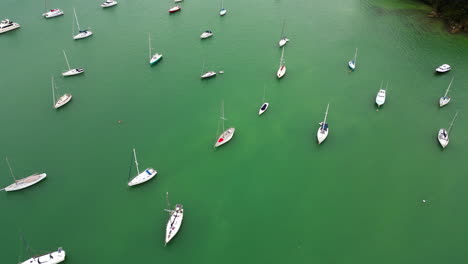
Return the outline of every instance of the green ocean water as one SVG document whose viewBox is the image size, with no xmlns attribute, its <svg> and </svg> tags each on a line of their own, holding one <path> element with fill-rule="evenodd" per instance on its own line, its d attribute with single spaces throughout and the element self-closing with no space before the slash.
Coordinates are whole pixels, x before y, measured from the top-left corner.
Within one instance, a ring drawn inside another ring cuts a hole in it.
<svg viewBox="0 0 468 264">
<path fill-rule="evenodd" d="M 34 172 L 47 172 L 47 179 L 35 186 L 17 193 L 0 193 L 1 263 L 16 263 L 31 257 L 20 240 L 21 234 L 36 253 L 63 247 L 67 252 L 66 263 L 367 263 L 467 263 L 468 228 L 466 160 L 468 153 L 468 73 L 468 37 L 446 33 L 442 22 L 426 18 L 429 9 L 415 1 L 397 0 L 368 0 L 290 1 L 281 0 L 223 1 L 229 14 L 219 17 L 220 2 L 185 0 L 180 14 L 168 15 L 169 1 L 119 1 L 119 5 L 102 11 L 99 1 L 48 1 L 49 8 L 62 8 L 66 15 L 45 21 L 41 16 L 45 9 L 42 1 L 2 0 L 0 16 L 21 23 L 21 29 L 0 35 L 0 157 L 9 156 L 16 177 L 26 176 Z M 164 248 L 166 192 L 170 194 L 171 204 L 183 203 L 185 211 L 184 222 L 178 236 Z M 140 168 L 153 167 L 159 172 L 156 178 L 143 185 L 129 189 L 127 184 L 133 146 L 137 150 Z M 218 131 L 221 99 L 225 104 L 226 125 L 237 128 L 233 140 L 219 149 L 213 149 Z M 52 109 L 51 74 L 61 91 L 73 93 L 73 100 L 60 110 Z M 275 79 L 282 50 L 278 47 L 283 18 L 287 35 L 291 40 L 284 49 L 287 73 L 282 80 Z M 72 40 L 73 6 L 83 28 L 90 26 L 95 35 L 85 40 Z M 443 151 L 436 140 L 438 128 L 447 128 L 456 110 L 459 114 L 451 134 L 449 146 Z M 321 146 L 316 143 L 316 133 L 328 102 L 330 106 L 328 120 L 331 134 Z M 71 66 L 85 68 L 85 74 L 65 79 L 59 75 L 67 67 L 61 53 L 65 49 Z M 152 34 L 153 48 L 164 55 L 163 60 L 153 67 L 148 66 L 148 31 Z M 387 100 L 381 111 L 377 111 L 374 102 L 382 80 L 389 81 Z M 438 103 L 453 76 L 452 102 L 440 110 Z M 0 184 L 3 188 L 12 182 L 6 162 L 0 162 Z M 207 70 L 226 71 L 213 79 L 200 81 L 203 61 Z M 265 86 L 270 108 L 262 117 L 257 116 Z M 453 70 L 446 75 L 434 75 L 434 69 L 442 63 L 452 64 Z M 356 72 L 348 72 L 347 63 L 354 54 L 355 48 L 359 48 Z M 208 28 L 216 34 L 208 40 L 200 40 L 199 35 Z"/>
</svg>

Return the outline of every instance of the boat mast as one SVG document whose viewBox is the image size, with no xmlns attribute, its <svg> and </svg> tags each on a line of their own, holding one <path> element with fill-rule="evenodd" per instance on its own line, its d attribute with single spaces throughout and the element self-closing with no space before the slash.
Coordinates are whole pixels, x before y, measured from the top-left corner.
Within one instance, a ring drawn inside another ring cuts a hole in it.
<svg viewBox="0 0 468 264">
<path fill-rule="evenodd" d="M 6 161 L 8 165 L 11 175 L 13 178 L 16 184 L 17 181 L 14 175 L 8 159 L 6 156 Z"/>
<path fill-rule="evenodd" d="M 263 102 L 265 102 L 266 88 L 266 86 L 264 86 L 264 91 L 263 98 Z"/>
<path fill-rule="evenodd" d="M 222 0 L 221 5 L 221 9 L 223 9 L 223 0 Z"/>
<path fill-rule="evenodd" d="M 327 117 L 329 108 L 329 104 L 327 104 L 327 107 L 324 119 L 323 123 L 325 124 L 326 122 Z"/>
<path fill-rule="evenodd" d="M 285 19 L 283 19 L 283 24 L 282 28 L 281 37 L 282 39 L 284 37 L 285 23 Z"/>
<path fill-rule="evenodd" d="M 136 166 L 138 174 L 139 175 L 140 174 L 137 160 L 135 148 L 133 148 L 134 158 L 134 159 Z"/>
<path fill-rule="evenodd" d="M 224 116 L 224 100 L 222 100 L 222 108 L 221 106 L 222 112 L 222 116 L 221 116 L 223 128 L 222 131 L 224 131 L 224 121 L 226 120 Z"/>
<path fill-rule="evenodd" d="M 75 9 L 74 7 L 73 12 L 74 10 L 74 15 L 76 20 L 77 28 L 78 26 L 78 31 L 80 31 L 80 28 L 78 20 Z"/>
<path fill-rule="evenodd" d="M 63 49 L 63 53 L 67 64 L 69 70 L 71 70 L 67 57 L 65 52 Z"/>
<path fill-rule="evenodd" d="M 150 33 L 148 33 L 149 39 L 149 57 L 151 60 L 151 42 Z"/>
<path fill-rule="evenodd" d="M 452 129 L 453 125 L 458 114 L 458 112 L 456 112 L 455 116 L 453 117 L 455 118 L 453 118 L 448 130 L 447 134 L 450 134 L 450 130 Z"/>
<path fill-rule="evenodd" d="M 354 64 L 356 64 L 357 56 L 358 48 L 356 48 L 354 60 Z"/>
<path fill-rule="evenodd" d="M 444 97 L 446 97 L 448 93 L 454 78 L 452 76 L 452 79 L 444 95 Z"/>
<path fill-rule="evenodd" d="M 53 98 L 53 106 L 55 107 L 56 100 L 55 99 L 55 90 L 54 83 L 54 79 L 55 78 L 51 77 L 52 84 Z"/>
<path fill-rule="evenodd" d="M 283 66 L 284 54 L 284 45 L 282 48 L 282 53 L 280 61 L 280 67 Z"/>
<path fill-rule="evenodd" d="M 44 0 L 44 8 L 47 13 L 47 0 Z"/>
</svg>

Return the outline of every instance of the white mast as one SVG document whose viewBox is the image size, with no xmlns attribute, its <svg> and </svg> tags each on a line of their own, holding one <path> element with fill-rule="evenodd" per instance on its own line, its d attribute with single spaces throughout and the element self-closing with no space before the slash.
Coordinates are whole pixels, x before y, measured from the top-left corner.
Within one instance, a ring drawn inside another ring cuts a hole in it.
<svg viewBox="0 0 468 264">
<path fill-rule="evenodd" d="M 444 95 L 444 97 L 446 97 L 448 93 L 454 78 L 452 76 L 452 79 Z"/>
<path fill-rule="evenodd" d="M 221 9 L 223 9 L 223 0 L 222 0 L 221 4 L 222 2 Z"/>
<path fill-rule="evenodd" d="M 280 61 L 280 67 L 283 66 L 283 62 L 284 58 L 283 60 L 284 56 L 284 45 L 282 48 L 282 53 Z"/>
<path fill-rule="evenodd" d="M 67 57 L 65 52 L 63 49 L 63 53 L 67 64 L 69 70 L 71 70 Z"/>
<path fill-rule="evenodd" d="M 6 161 L 10 170 L 11 175 L 13 178 L 16 184 L 17 181 L 14 175 L 8 159 L 6 156 Z"/>
<path fill-rule="evenodd" d="M 451 130 L 455 120 L 458 114 L 458 113 L 457 111 L 453 119 L 452 120 L 452 121 L 447 132 L 447 134 L 450 134 L 450 130 Z"/>
<path fill-rule="evenodd" d="M 203 73 L 204 70 L 205 60 L 203 60 L 202 69 L 201 75 L 202 74 L 203 76 L 204 71 Z"/>
<path fill-rule="evenodd" d="M 55 78 L 51 77 L 52 83 L 53 98 L 53 106 L 55 107 L 56 100 L 55 99 L 55 90 L 54 83 L 54 79 Z"/>
<path fill-rule="evenodd" d="M 356 48 L 354 59 L 354 64 L 356 64 L 357 56 L 358 48 Z"/>
<path fill-rule="evenodd" d="M 327 117 L 329 108 L 329 104 L 327 104 L 327 107 L 324 119 L 323 123 L 325 124 L 326 122 Z"/>
<path fill-rule="evenodd" d="M 152 56 L 151 51 L 151 42 L 150 33 L 148 33 L 149 39 L 149 58 L 151 59 Z"/>
<path fill-rule="evenodd" d="M 283 18 L 283 23 L 281 37 L 282 39 L 284 36 L 285 24 L 285 20 Z"/>
<path fill-rule="evenodd" d="M 134 159 L 136 166 L 138 174 L 139 175 L 140 174 L 138 164 L 136 155 L 135 148 L 133 148 L 134 158 Z"/>
<path fill-rule="evenodd" d="M 222 131 L 224 131 L 224 121 L 226 120 L 224 116 L 224 100 L 222 100 L 222 116 L 220 117 L 223 121 L 222 120 L 223 127 Z"/>
<path fill-rule="evenodd" d="M 76 13 L 75 8 L 73 8 L 74 14 L 76 21 L 77 26 L 79 31 L 80 31 L 80 27 Z"/>
</svg>

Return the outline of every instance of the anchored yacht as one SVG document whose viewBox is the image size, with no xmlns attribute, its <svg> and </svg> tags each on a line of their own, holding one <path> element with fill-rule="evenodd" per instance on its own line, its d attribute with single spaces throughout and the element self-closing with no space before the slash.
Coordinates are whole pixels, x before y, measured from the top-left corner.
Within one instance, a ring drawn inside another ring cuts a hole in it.
<svg viewBox="0 0 468 264">
<path fill-rule="evenodd" d="M 31 258 L 19 264 L 56 264 L 60 263 L 64 261 L 66 256 L 66 252 L 60 247 L 57 251 L 52 252 L 42 255 L 34 257 Z"/>
<path fill-rule="evenodd" d="M 132 186 L 136 185 L 141 184 L 153 178 L 157 173 L 157 171 L 152 168 L 148 168 L 144 170 L 144 171 L 140 173 L 137 160 L 136 153 L 135 149 L 133 149 L 134 159 L 136 166 L 138 174 L 138 175 L 128 182 L 128 186 Z"/>
<path fill-rule="evenodd" d="M 170 217 L 167 223 L 166 230 L 165 244 L 169 243 L 175 236 L 178 232 L 182 224 L 184 211 L 183 206 L 182 204 L 176 204 L 174 210 L 165 210 L 170 213 Z"/>
<path fill-rule="evenodd" d="M 0 22 L 0 33 L 4 33 L 18 28 L 21 26 L 18 23 L 10 21 L 9 19 L 5 19 Z"/>
<path fill-rule="evenodd" d="M 441 146 L 444 148 L 449 144 L 449 140 L 448 131 L 446 129 L 442 128 L 441 128 L 438 133 L 438 140 Z"/>
<path fill-rule="evenodd" d="M 177 12 L 181 10 L 181 7 L 177 5 L 178 6 L 175 6 L 169 9 L 169 13 L 173 13 Z"/>
<path fill-rule="evenodd" d="M 201 75 L 201 79 L 205 79 L 210 78 L 216 76 L 216 72 L 214 71 L 209 71 Z"/>
<path fill-rule="evenodd" d="M 58 9 L 53 9 L 43 14 L 43 17 L 47 18 L 51 18 L 63 15 L 65 13 L 62 10 Z"/>
<path fill-rule="evenodd" d="M 13 173 L 13 171 L 8 160 L 6 157 L 6 161 L 8 166 L 10 170 L 10 173 L 13 179 L 14 179 L 14 183 L 0 190 L 4 190 L 8 192 L 11 191 L 15 191 L 23 189 L 31 186 L 39 182 L 45 178 L 47 177 L 46 173 L 37 173 L 21 179 L 17 180 Z"/>
<path fill-rule="evenodd" d="M 213 36 L 213 32 L 209 30 L 207 30 L 203 32 L 200 36 L 200 38 L 205 39 L 210 37 Z"/>
<path fill-rule="evenodd" d="M 442 65 L 437 68 L 436 67 L 436 72 L 440 73 L 444 73 L 449 71 L 451 70 L 451 66 L 447 64 L 444 64 Z"/>
<path fill-rule="evenodd" d="M 105 8 L 114 6 L 118 4 L 118 2 L 114 0 L 106 0 L 105 2 L 101 4 L 101 7 Z"/>
</svg>

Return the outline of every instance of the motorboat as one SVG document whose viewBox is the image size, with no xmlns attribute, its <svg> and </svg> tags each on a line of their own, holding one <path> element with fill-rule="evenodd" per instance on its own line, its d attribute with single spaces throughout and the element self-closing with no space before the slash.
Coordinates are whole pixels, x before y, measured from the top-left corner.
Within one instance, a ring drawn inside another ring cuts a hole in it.
<svg viewBox="0 0 468 264">
<path fill-rule="evenodd" d="M 226 130 L 219 136 L 217 141 L 214 146 L 217 147 L 218 147 L 230 141 L 232 138 L 235 132 L 235 128 L 230 128 Z"/>
<path fill-rule="evenodd" d="M 21 27 L 20 26 L 18 23 L 10 21 L 9 19 L 2 19 L 0 23 L 0 33 L 4 33 Z"/>
<path fill-rule="evenodd" d="M 205 39 L 210 37 L 213 36 L 213 32 L 209 30 L 207 30 L 203 32 L 200 36 L 200 38 Z"/>
<path fill-rule="evenodd" d="M 93 33 L 93 32 L 89 30 L 79 30 L 79 33 L 76 35 L 72 37 L 76 40 L 86 38 L 94 34 Z"/>
<path fill-rule="evenodd" d="M 177 12 L 181 10 L 181 7 L 177 5 L 178 6 L 175 6 L 169 9 L 169 13 L 173 13 Z"/>
<path fill-rule="evenodd" d="M 216 72 L 214 71 L 209 71 L 201 75 L 201 79 L 211 78 L 212 77 L 216 76 Z"/>
<path fill-rule="evenodd" d="M 118 2 L 114 0 L 106 0 L 105 2 L 101 4 L 101 7 L 105 8 L 114 6 L 118 4 Z"/>
<path fill-rule="evenodd" d="M 159 61 L 161 58 L 162 60 L 163 55 L 158 53 L 157 53 L 153 55 L 150 60 L 150 64 L 152 65 Z"/>
<path fill-rule="evenodd" d="M 277 72 L 277 76 L 278 78 L 282 78 L 285 74 L 286 73 L 286 69 L 285 65 L 281 65 Z"/>
<path fill-rule="evenodd" d="M 53 9 L 43 14 L 43 17 L 47 18 L 51 18 L 63 15 L 65 13 L 62 10 L 58 9 Z"/>
<path fill-rule="evenodd" d="M 74 68 L 62 73 L 62 76 L 67 77 L 67 76 L 71 76 L 80 74 L 84 72 L 84 69 L 82 68 Z"/>
<path fill-rule="evenodd" d="M 269 104 L 268 102 L 264 102 L 260 108 L 258 114 L 261 115 L 268 109 L 269 105 Z"/>
<path fill-rule="evenodd" d="M 279 42 L 279 47 L 282 47 L 286 45 L 289 40 L 287 37 L 282 37 Z"/>
<path fill-rule="evenodd" d="M 179 231 L 183 221 L 183 216 L 184 212 L 183 205 L 181 204 L 176 204 L 174 210 L 169 210 L 165 209 L 170 213 L 170 216 L 166 226 L 166 229 L 165 244 L 169 243 L 175 236 L 178 232 Z"/>
<path fill-rule="evenodd" d="M 444 148 L 449 144 L 449 140 L 448 131 L 446 129 L 442 128 L 441 128 L 438 133 L 438 140 L 441 146 Z"/>
<path fill-rule="evenodd" d="M 375 101 L 376 103 L 379 107 L 385 103 L 386 95 L 386 90 L 384 89 L 380 89 L 376 97 L 376 101 Z"/>
<path fill-rule="evenodd" d="M 317 132 L 317 139 L 319 144 L 320 144 L 327 138 L 329 131 L 329 126 L 327 122 L 326 121 L 328 115 L 329 105 L 328 103 L 324 119 L 323 121 L 319 123 L 319 128 Z"/>
<path fill-rule="evenodd" d="M 64 261 L 66 256 L 66 252 L 60 247 L 57 251 L 52 252 L 42 255 L 33 257 L 25 261 L 20 263 L 21 264 L 56 264 L 60 263 Z"/>
<path fill-rule="evenodd" d="M 437 68 L 436 67 L 436 72 L 440 73 L 444 73 L 449 71 L 451 70 L 451 66 L 447 64 L 444 64 L 442 65 Z"/>
<path fill-rule="evenodd" d="M 152 168 L 148 168 L 144 170 L 144 171 L 140 173 L 135 149 L 133 149 L 134 158 L 134 162 L 135 162 L 138 174 L 132 179 L 128 182 L 128 186 L 132 186 L 144 183 L 148 181 L 154 177 L 157 173 L 157 171 Z"/>
</svg>

